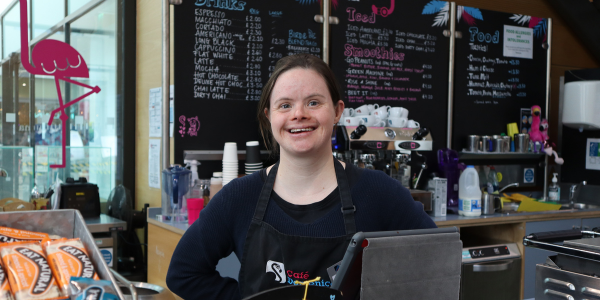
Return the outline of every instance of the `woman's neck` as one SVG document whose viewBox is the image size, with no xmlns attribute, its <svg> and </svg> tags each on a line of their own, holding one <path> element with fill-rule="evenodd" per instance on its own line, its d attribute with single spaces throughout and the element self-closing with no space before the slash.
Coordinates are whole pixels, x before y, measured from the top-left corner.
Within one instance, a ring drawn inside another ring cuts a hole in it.
<svg viewBox="0 0 600 300">
<path fill-rule="evenodd" d="M 308 204 L 320 201 L 332 192 L 337 186 L 334 162 L 332 154 L 326 155 L 314 155 L 303 157 L 291 156 L 281 152 L 279 167 L 274 187 L 275 192 L 282 198 L 291 203 L 296 204 Z"/>
</svg>

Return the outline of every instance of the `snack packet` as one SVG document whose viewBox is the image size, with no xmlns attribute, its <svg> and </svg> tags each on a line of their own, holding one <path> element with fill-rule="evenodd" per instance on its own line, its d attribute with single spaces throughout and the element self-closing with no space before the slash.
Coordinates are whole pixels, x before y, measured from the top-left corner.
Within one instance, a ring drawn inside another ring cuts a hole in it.
<svg viewBox="0 0 600 300">
<path fill-rule="evenodd" d="M 7 274 L 6 274 L 2 265 L 0 263 L 0 300 L 13 300 L 11 293 L 10 286 L 7 278 Z"/>
<path fill-rule="evenodd" d="M 50 236 L 45 233 L 22 230 L 6 227 L 0 227 L 0 243 L 9 243 L 23 241 L 42 241 L 49 240 Z"/>
<path fill-rule="evenodd" d="M 0 246 L 0 254 L 10 283 L 10 287 L 15 300 L 46 299 L 52 299 L 59 298 L 61 294 L 53 276 L 52 272 L 42 248 L 39 243 L 26 241 L 4 244 Z"/>
<path fill-rule="evenodd" d="M 70 288 L 71 299 L 80 300 L 117 300 L 119 299 L 115 291 L 111 282 L 106 280 L 93 280 L 89 278 L 71 277 Z"/>
<path fill-rule="evenodd" d="M 64 238 L 57 240 L 44 243 L 46 244 L 45 248 L 49 263 L 61 289 L 65 294 L 69 294 L 69 284 L 71 276 L 75 277 L 92 278 L 99 281 L 99 278 L 84 246 L 79 238 L 73 239 L 68 239 Z"/>
</svg>

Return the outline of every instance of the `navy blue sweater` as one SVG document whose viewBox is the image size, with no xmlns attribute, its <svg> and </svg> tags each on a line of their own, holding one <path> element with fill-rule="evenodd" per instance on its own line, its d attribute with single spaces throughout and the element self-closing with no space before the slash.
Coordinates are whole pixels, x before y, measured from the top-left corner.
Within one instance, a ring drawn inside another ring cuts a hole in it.
<svg viewBox="0 0 600 300">
<path fill-rule="evenodd" d="M 170 290 L 184 299 L 241 299 L 237 280 L 221 277 L 215 268 L 219 260 L 234 252 L 240 261 L 243 256 L 244 243 L 263 183 L 260 174 L 257 173 L 233 180 L 220 191 L 201 212 L 200 217 L 186 231 L 176 248 L 170 264 L 166 280 Z M 436 228 L 435 224 L 424 211 L 421 204 L 413 200 L 408 190 L 397 181 L 382 172 L 356 168 L 351 164 L 347 164 L 346 172 L 348 176 L 352 199 L 356 207 L 355 218 L 357 230 L 362 232 Z M 340 202 L 322 217 L 309 224 L 301 224 L 288 215 L 271 199 L 268 205 L 264 221 L 282 233 L 292 235 L 318 237 L 335 237 L 345 235 L 345 231 Z"/>
</svg>

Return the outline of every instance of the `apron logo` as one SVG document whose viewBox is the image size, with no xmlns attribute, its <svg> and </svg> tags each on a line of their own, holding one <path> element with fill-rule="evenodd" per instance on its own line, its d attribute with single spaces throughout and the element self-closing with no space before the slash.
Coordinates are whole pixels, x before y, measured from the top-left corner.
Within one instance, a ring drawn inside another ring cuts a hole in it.
<svg viewBox="0 0 600 300">
<path fill-rule="evenodd" d="M 335 295 L 330 295 L 330 300 L 334 300 L 335 299 Z"/>
<path fill-rule="evenodd" d="M 269 260 L 266 265 L 266 273 L 274 273 L 276 278 L 274 280 L 280 283 L 285 283 L 287 278 L 285 275 L 285 268 L 283 263 L 278 262 Z"/>
</svg>

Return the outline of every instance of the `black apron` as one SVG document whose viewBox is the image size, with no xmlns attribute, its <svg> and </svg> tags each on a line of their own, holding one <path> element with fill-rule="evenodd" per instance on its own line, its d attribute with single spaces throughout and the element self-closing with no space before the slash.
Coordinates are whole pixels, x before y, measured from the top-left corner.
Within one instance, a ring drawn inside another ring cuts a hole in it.
<svg viewBox="0 0 600 300">
<path fill-rule="evenodd" d="M 328 268 L 341 261 L 351 238 L 356 232 L 354 216 L 355 208 L 352 201 L 347 178 L 343 167 L 340 162 L 334 159 L 337 180 L 342 206 L 346 235 L 332 238 L 293 236 L 281 233 L 267 223 L 262 221 L 273 189 L 279 163 L 275 164 L 272 168 L 265 183 L 262 188 L 255 212 L 246 237 L 239 278 L 240 289 L 242 298 L 244 298 L 264 290 L 283 286 L 294 285 L 294 281 L 306 281 L 320 276 L 321 280 L 314 285 L 331 287 L 331 280 L 327 272 Z"/>
</svg>

